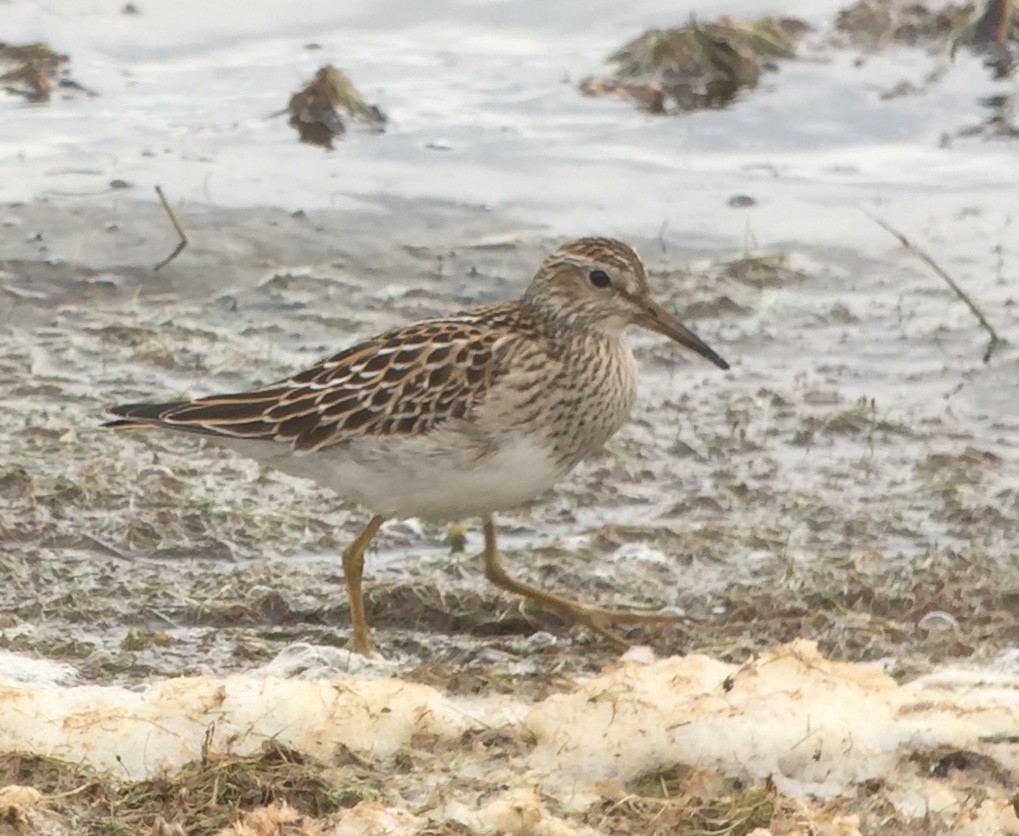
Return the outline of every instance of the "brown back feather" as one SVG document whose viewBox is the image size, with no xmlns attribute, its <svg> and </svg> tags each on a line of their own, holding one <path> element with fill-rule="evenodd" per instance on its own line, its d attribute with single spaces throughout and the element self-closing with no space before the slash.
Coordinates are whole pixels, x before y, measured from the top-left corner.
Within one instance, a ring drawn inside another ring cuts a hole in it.
<svg viewBox="0 0 1019 836">
<path fill-rule="evenodd" d="M 510 330 L 521 331 L 533 326 L 516 302 L 470 309 L 457 316 L 400 327 L 345 350 L 289 378 L 251 391 L 211 396 L 183 402 L 127 404 L 113 407 L 110 412 L 119 418 L 103 425 L 116 428 L 153 426 L 224 437 L 286 441 L 299 450 L 314 450 L 358 436 L 397 436 L 423 433 L 451 418 L 466 418 L 501 372 L 497 343 Z"/>
</svg>

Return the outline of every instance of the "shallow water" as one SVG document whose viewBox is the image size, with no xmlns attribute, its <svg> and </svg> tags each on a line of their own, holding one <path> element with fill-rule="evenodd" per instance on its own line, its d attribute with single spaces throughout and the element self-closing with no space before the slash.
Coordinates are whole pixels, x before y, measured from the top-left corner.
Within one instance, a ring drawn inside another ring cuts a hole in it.
<svg viewBox="0 0 1019 836">
<path fill-rule="evenodd" d="M 0 150 L 12 175 L 0 185 L 0 200 L 22 200 L 54 195 L 98 198 L 114 176 L 136 183 L 144 200 L 153 182 L 163 182 L 175 200 L 226 206 L 278 205 L 292 209 L 350 208 L 379 195 L 478 204 L 561 234 L 610 226 L 621 233 L 646 235 L 662 226 L 685 241 L 742 242 L 748 217 L 725 206 L 732 192 L 751 192 L 762 204 L 749 219 L 758 238 L 842 245 L 848 234 L 884 241 L 867 221 L 841 215 L 847 207 L 880 205 L 894 224 L 907 219 L 923 225 L 932 195 L 999 197 L 1019 179 L 1012 146 L 972 141 L 938 149 L 938 138 L 981 117 L 978 98 L 1012 89 L 990 80 L 977 59 L 964 52 L 926 93 L 881 101 L 880 94 L 904 79 L 917 83 L 947 59 L 899 47 L 854 66 L 859 54 L 809 48 L 731 110 L 701 112 L 679 119 L 651 117 L 616 102 L 580 97 L 573 84 L 585 75 L 601 73 L 605 55 L 647 26 L 674 24 L 707 10 L 645 0 L 636 4 L 563 2 L 552 16 L 540 3 L 423 3 L 410 13 L 398 3 L 307 4 L 289 19 L 272 4 L 154 4 L 135 17 L 118 14 L 105 3 L 81 2 L 71 8 L 24 2 L 5 3 L 5 37 L 13 41 L 42 38 L 71 54 L 76 77 L 103 95 L 34 108 L 5 99 Z M 351 133 L 334 153 L 319 153 L 295 143 L 285 120 L 266 118 L 284 106 L 291 91 L 326 61 L 338 63 L 393 119 L 384 136 Z M 780 9 L 820 26 L 831 19 L 839 3 L 788 3 Z M 771 3 L 724 3 L 736 16 L 773 12 Z"/>
</svg>

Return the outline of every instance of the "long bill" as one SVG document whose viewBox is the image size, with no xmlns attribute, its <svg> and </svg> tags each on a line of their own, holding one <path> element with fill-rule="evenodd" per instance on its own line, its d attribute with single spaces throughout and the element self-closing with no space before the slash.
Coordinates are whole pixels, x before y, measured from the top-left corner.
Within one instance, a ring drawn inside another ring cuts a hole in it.
<svg viewBox="0 0 1019 836">
<path fill-rule="evenodd" d="M 656 302 L 649 301 L 644 304 L 643 316 L 639 319 L 637 324 L 668 337 L 683 346 L 687 347 L 708 360 L 723 370 L 731 368 L 728 363 L 676 317 Z"/>
</svg>

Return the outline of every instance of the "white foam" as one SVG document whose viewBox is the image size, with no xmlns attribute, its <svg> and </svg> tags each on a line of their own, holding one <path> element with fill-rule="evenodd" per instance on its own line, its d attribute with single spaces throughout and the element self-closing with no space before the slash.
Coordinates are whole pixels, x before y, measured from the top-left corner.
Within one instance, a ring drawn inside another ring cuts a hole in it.
<svg viewBox="0 0 1019 836">
<path fill-rule="evenodd" d="M 423 740 L 450 757 L 463 781 L 451 781 L 426 821 L 454 821 L 483 832 L 562 835 L 593 832 L 556 817 L 587 809 L 613 787 L 620 793 L 638 777 L 680 764 L 748 781 L 770 780 L 781 794 L 802 800 L 856 798 L 875 782 L 902 818 L 931 816 L 960 833 L 1017 833 L 1019 827 L 1006 784 L 983 787 L 978 799 L 961 783 L 947 781 L 918 764 L 940 751 L 973 753 L 1003 775 L 1019 775 L 1019 673 L 950 666 L 902 686 L 876 666 L 826 660 L 811 642 L 800 640 L 777 648 L 742 667 L 699 656 L 658 659 L 642 648 L 571 690 L 532 703 L 518 696 L 459 697 L 372 671 L 342 672 L 322 649 L 304 646 L 250 675 L 178 678 L 135 690 L 112 686 L 61 686 L 53 679 L 8 680 L 0 688 L 0 748 L 56 756 L 139 779 L 198 757 L 208 728 L 216 726 L 211 751 L 247 755 L 271 738 L 326 761 L 344 748 L 378 763 Z M 421 811 L 370 803 L 332 820 L 330 833 L 410 833 L 421 824 Z M 495 731 L 512 746 L 476 746 L 468 742 L 479 733 Z M 847 815 L 835 833 L 855 833 L 855 818 Z M 478 795 L 478 780 L 493 789 Z M 284 669 L 302 678 L 281 678 Z M 372 820 L 390 822 L 372 830 Z"/>
</svg>

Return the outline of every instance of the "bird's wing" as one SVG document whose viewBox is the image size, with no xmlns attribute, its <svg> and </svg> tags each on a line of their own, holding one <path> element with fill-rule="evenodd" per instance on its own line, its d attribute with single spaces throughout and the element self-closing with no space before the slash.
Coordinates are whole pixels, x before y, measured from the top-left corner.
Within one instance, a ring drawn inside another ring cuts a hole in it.
<svg viewBox="0 0 1019 836">
<path fill-rule="evenodd" d="M 116 405 L 109 411 L 118 418 L 103 425 L 113 427 L 155 426 L 215 436 L 288 442 L 299 451 L 314 450 L 361 436 L 404 436 L 424 433 L 445 420 L 468 418 L 500 372 L 498 344 L 512 329 L 513 309 L 508 305 L 494 305 L 444 319 L 437 319 L 397 328 L 341 352 L 289 378 L 251 391 L 205 397 L 189 401 Z"/>
</svg>

